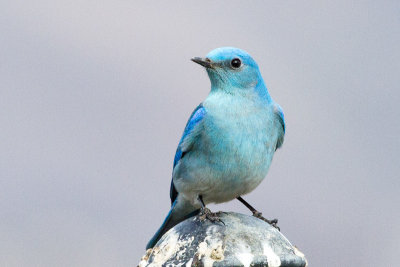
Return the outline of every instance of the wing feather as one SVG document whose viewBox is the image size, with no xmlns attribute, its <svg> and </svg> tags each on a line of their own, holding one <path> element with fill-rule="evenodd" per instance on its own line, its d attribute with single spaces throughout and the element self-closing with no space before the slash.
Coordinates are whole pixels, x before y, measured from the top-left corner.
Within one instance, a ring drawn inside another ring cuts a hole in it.
<svg viewBox="0 0 400 267">
<path fill-rule="evenodd" d="M 178 163 L 191 148 L 196 140 L 198 133 L 198 128 L 200 124 L 206 113 L 206 110 L 201 103 L 192 113 L 187 123 L 182 136 L 178 145 L 174 159 L 173 169 Z M 173 180 L 171 180 L 170 195 L 171 201 L 171 205 L 173 204 L 178 194 L 173 183 Z"/>
<path fill-rule="evenodd" d="M 282 108 L 276 103 L 274 103 L 274 114 L 275 114 L 278 121 L 282 127 L 282 130 L 278 138 L 277 144 L 276 145 L 276 149 L 280 148 L 284 142 L 285 128 L 284 114 Z"/>
</svg>

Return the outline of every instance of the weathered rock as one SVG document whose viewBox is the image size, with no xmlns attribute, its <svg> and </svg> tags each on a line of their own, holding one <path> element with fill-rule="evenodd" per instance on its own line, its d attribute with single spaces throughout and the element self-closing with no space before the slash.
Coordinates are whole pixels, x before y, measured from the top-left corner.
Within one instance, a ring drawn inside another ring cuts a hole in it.
<svg viewBox="0 0 400 267">
<path fill-rule="evenodd" d="M 166 233 L 159 241 L 153 249 L 149 249 L 139 264 L 139 267 L 150 266 L 211 266 L 215 267 L 224 266 L 252 266 L 257 267 L 266 266 L 270 267 L 285 266 L 307 266 L 307 262 L 303 254 L 295 247 L 276 229 L 265 222 L 255 217 L 236 213 L 221 213 L 220 217 L 223 223 L 206 220 L 202 221 L 198 216 L 193 217 L 186 220 L 177 225 Z"/>
</svg>

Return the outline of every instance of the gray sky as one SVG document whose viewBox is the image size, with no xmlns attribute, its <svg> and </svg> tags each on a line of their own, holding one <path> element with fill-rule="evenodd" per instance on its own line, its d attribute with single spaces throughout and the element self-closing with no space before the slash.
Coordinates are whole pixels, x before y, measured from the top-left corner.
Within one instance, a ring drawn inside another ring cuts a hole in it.
<svg viewBox="0 0 400 267">
<path fill-rule="evenodd" d="M 212 49 L 222 46 L 234 46 L 247 50 L 257 61 L 271 95 L 284 108 L 287 128 L 285 143 L 277 153 L 267 177 L 259 187 L 245 198 L 269 218 L 277 217 L 283 234 L 306 254 L 311 266 L 396 266 L 400 250 L 400 169 L 399 154 L 400 10 L 399 1 L 337 1 L 328 4 L 321 1 L 252 2 L 224 1 L 160 3 L 97 0 L 93 1 L 2 1 L 0 8 L 0 266 L 135 266 L 144 252 L 145 244 L 160 225 L 169 209 L 169 188 L 174 153 L 188 116 L 210 91 L 206 72 L 188 60 L 194 56 L 204 56 Z M 212 206 L 212 210 L 231 210 L 251 214 L 237 200 L 224 205 Z"/>
</svg>

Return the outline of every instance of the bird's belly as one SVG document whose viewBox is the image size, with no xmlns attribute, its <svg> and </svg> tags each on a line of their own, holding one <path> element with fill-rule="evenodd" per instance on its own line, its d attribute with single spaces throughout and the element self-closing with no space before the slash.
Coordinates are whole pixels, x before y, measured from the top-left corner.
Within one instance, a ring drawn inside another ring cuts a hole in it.
<svg viewBox="0 0 400 267">
<path fill-rule="evenodd" d="M 212 202 L 219 203 L 228 201 L 238 196 L 246 194 L 254 190 L 266 176 L 272 159 L 272 154 L 264 144 L 260 142 L 254 142 L 255 140 L 244 141 L 239 144 L 233 144 L 229 147 L 224 147 L 223 144 L 219 144 L 224 149 L 223 153 L 215 152 L 209 159 L 211 164 L 206 167 L 212 175 L 209 179 L 212 180 L 204 194 L 204 198 L 206 202 Z"/>
<path fill-rule="evenodd" d="M 184 194 L 191 198 L 196 199 L 198 195 L 201 195 L 206 203 L 219 203 L 228 201 L 252 191 L 258 186 L 267 174 L 275 149 L 276 139 L 273 134 L 268 134 L 270 130 L 268 124 L 261 120 L 251 120 L 251 117 L 241 121 L 236 118 L 234 124 L 227 121 L 222 122 L 218 125 L 213 124 L 212 127 L 206 128 L 192 152 L 188 154 L 183 162 L 183 166 L 182 179 L 174 179 L 174 182 L 177 187 L 179 192 Z"/>
<path fill-rule="evenodd" d="M 229 201 L 241 195 L 247 194 L 255 189 L 265 177 L 271 162 L 272 154 L 268 154 L 266 150 L 258 149 L 251 150 L 247 149 L 244 151 L 231 149 L 227 149 L 224 153 L 215 153 L 209 156 L 207 164 L 200 166 L 195 170 L 192 169 L 196 185 L 191 187 L 191 191 L 203 196 L 205 203 L 220 203 Z M 246 157 L 250 154 L 254 155 L 251 157 Z"/>
</svg>

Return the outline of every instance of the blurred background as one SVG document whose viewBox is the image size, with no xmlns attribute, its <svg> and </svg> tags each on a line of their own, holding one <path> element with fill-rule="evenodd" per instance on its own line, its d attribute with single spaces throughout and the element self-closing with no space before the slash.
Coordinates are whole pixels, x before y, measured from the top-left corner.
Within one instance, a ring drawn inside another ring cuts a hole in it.
<svg viewBox="0 0 400 267">
<path fill-rule="evenodd" d="M 260 1 L 204 1 L 200 3 L 176 2 L 98 1 L 1 1 L 0 7 L 0 266 L 136 266 L 144 252 L 145 245 L 162 222 L 170 207 L 169 190 L 174 153 L 186 122 L 193 109 L 207 96 L 210 86 L 205 70 L 189 60 L 195 56 L 204 56 L 212 49 L 223 46 L 235 46 L 248 51 L 257 61 L 271 95 L 284 109 L 287 128 L 284 146 L 276 153 L 268 176 L 259 187 L 245 198 L 268 218 L 278 218 L 282 233 L 305 253 L 311 266 L 397 266 L 400 249 L 400 164 L 399 159 L 400 103 L 400 1 L 336 1 L 332 3 L 317 1 L 290 1 L 284 2 Z M 220 210 L 250 213 L 240 202 L 234 201 L 210 208 Z"/>
</svg>

